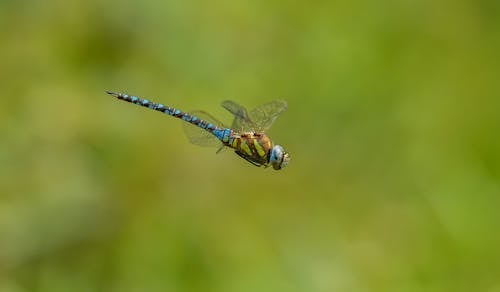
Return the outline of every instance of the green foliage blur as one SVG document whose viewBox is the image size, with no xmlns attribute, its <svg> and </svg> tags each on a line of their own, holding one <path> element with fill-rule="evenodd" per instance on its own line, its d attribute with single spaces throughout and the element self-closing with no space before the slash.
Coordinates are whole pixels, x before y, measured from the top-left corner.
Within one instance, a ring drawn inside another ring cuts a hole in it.
<svg viewBox="0 0 500 292">
<path fill-rule="evenodd" d="M 121 291 L 500 291 L 500 1 L 418 1 L 149 1 L 1 0 L 0 5 L 0 286 L 1 292 Z M 286 99 L 290 108 L 276 122 L 268 134 L 291 153 L 293 159 L 284 171 L 256 168 L 229 151 L 215 155 L 215 149 L 190 145 L 183 133 L 181 121 L 109 97 L 104 90 L 114 90 L 142 96 L 184 110 L 203 109 L 229 124 L 231 117 L 219 104 L 229 98 L 251 108 L 277 98 Z"/>
</svg>

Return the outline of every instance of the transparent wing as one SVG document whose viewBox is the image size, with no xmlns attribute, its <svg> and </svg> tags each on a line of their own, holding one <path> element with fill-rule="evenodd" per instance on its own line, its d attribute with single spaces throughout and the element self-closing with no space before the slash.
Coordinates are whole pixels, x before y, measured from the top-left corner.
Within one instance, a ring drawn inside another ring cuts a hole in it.
<svg viewBox="0 0 500 292">
<path fill-rule="evenodd" d="M 222 107 L 223 107 L 233 114 L 235 118 L 234 119 L 231 128 L 237 131 L 249 131 L 255 128 L 253 121 L 251 120 L 245 107 L 242 106 L 231 100 L 226 100 L 221 103 Z"/>
<path fill-rule="evenodd" d="M 214 147 L 223 145 L 220 140 L 219 140 L 213 135 L 209 132 L 194 125 L 187 122 L 183 122 L 183 128 L 185 133 L 190 143 L 201 146 L 210 147 Z M 213 124 L 219 127 L 223 127 L 222 123 L 215 118 L 211 115 L 203 111 L 193 111 L 188 114 L 193 115 L 200 119 L 204 120 Z"/>
<path fill-rule="evenodd" d="M 270 128 L 278 116 L 287 110 L 287 102 L 280 100 L 275 100 L 268 103 L 262 105 L 254 109 L 250 113 L 250 118 L 254 123 L 257 130 L 265 132 Z"/>
<path fill-rule="evenodd" d="M 280 114 L 287 110 L 287 102 L 280 100 L 275 100 L 260 106 L 252 110 L 250 113 L 242 106 L 233 101 L 227 100 L 222 102 L 222 106 L 234 115 L 235 117 L 231 127 L 236 130 L 243 131 L 264 131 L 268 130 Z"/>
</svg>

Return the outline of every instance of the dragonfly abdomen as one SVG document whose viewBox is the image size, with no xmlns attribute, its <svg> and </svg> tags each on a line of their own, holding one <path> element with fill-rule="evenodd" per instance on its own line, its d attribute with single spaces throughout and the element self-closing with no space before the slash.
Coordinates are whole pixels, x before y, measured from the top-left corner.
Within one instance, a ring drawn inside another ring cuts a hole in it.
<svg viewBox="0 0 500 292">
<path fill-rule="evenodd" d="M 181 119 L 205 130 L 211 133 L 217 137 L 221 142 L 226 143 L 230 142 L 230 138 L 232 131 L 228 128 L 224 128 L 218 127 L 209 122 L 190 114 L 174 108 L 168 106 L 135 96 L 107 91 L 107 93 L 119 99 L 141 106 L 164 113 L 165 114 Z"/>
</svg>

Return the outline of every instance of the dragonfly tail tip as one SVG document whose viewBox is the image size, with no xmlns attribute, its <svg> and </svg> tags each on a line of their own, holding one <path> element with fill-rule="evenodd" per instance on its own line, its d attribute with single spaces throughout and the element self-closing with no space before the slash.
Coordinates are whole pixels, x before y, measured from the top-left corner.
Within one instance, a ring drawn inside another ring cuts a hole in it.
<svg viewBox="0 0 500 292">
<path fill-rule="evenodd" d="M 105 92 L 110 95 L 115 96 L 113 97 L 118 97 L 119 94 L 118 93 L 107 90 Z"/>
</svg>

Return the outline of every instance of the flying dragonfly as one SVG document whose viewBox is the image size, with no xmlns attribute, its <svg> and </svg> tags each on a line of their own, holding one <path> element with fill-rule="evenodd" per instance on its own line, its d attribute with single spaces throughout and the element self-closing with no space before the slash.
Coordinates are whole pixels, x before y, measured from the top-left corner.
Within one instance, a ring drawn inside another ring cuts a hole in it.
<svg viewBox="0 0 500 292">
<path fill-rule="evenodd" d="M 260 106 L 248 112 L 246 108 L 233 101 L 227 100 L 220 104 L 233 115 L 234 119 L 231 127 L 226 127 L 215 118 L 209 114 L 203 111 L 196 111 L 188 113 L 168 106 L 135 96 L 117 92 L 105 91 L 110 95 L 118 99 L 155 110 L 170 116 L 178 118 L 186 122 L 184 128 L 189 141 L 194 144 L 202 146 L 220 146 L 218 152 L 224 148 L 232 148 L 236 154 L 252 164 L 259 167 L 267 167 L 272 166 L 275 170 L 279 170 L 285 167 L 291 159 L 290 155 L 281 145 L 275 145 L 272 141 L 265 133 L 271 126 L 281 113 L 287 110 L 287 102 L 280 100 L 275 100 Z"/>
</svg>

